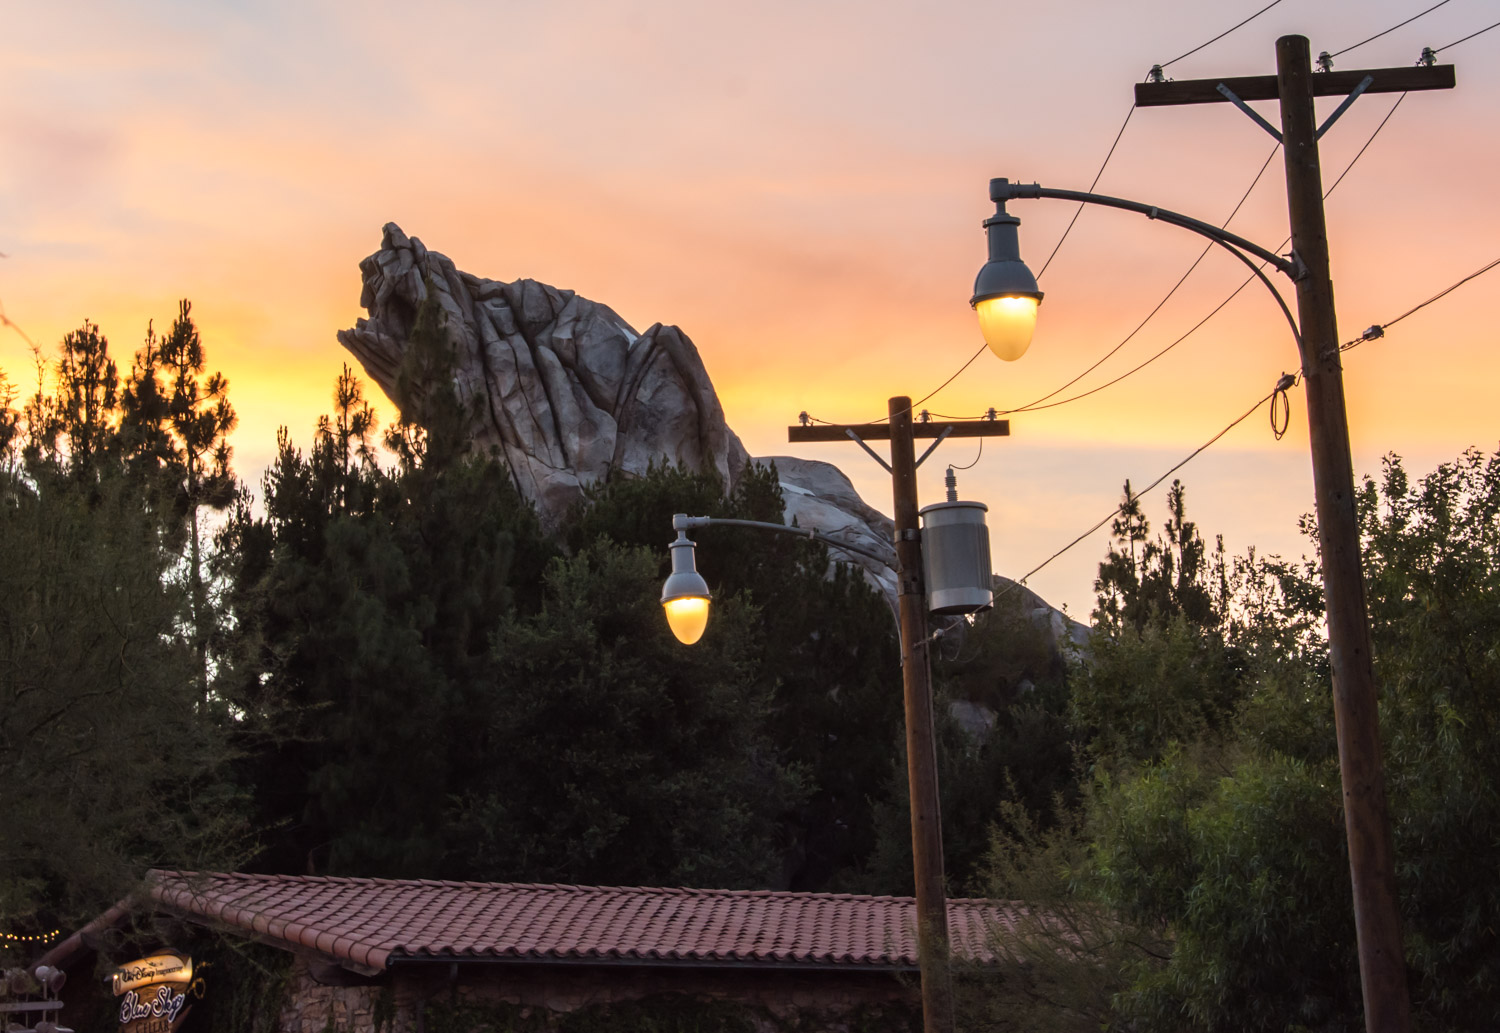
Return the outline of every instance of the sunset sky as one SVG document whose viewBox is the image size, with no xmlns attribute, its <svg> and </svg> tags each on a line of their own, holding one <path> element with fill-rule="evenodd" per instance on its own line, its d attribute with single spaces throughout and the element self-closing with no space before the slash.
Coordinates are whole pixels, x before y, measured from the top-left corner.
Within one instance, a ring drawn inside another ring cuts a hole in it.
<svg viewBox="0 0 1500 1033">
<path fill-rule="evenodd" d="M 882 418 L 891 394 L 927 395 L 981 346 L 968 298 L 983 252 L 990 176 L 1086 190 L 1131 104 L 1133 82 L 1263 7 L 1266 0 L 1078 0 L 1046 4 L 837 2 L 435 2 L 408 4 L 178 1 L 8 4 L 0 50 L 0 291 L 6 315 L 47 353 L 86 318 L 100 325 L 125 363 L 152 319 L 164 327 L 187 297 L 242 419 L 235 440 L 237 469 L 256 484 L 282 424 L 305 443 L 347 356 L 333 336 L 361 315 L 358 267 L 390 220 L 479 276 L 540 279 L 608 304 L 638 328 L 677 323 L 698 345 L 734 428 L 754 455 L 788 454 L 785 429 L 803 411 L 836 423 Z M 1021 575 L 1111 510 L 1126 478 L 1146 484 L 1237 417 L 1297 363 L 1294 343 L 1267 292 L 1253 284 L 1196 334 L 1146 370 L 1083 401 L 1012 417 L 1012 437 L 987 444 L 961 493 L 989 504 L 997 570 Z M 1385 322 L 1500 255 L 1500 29 L 1439 54 L 1457 67 L 1457 90 L 1410 94 L 1327 203 L 1341 338 Z M 1382 454 L 1399 452 L 1417 472 L 1500 437 L 1497 269 L 1345 356 L 1356 470 L 1377 473 Z M 959 417 L 1019 406 L 1053 390 L 1121 342 L 1203 249 L 1201 238 L 1127 213 L 1086 210 L 1040 283 L 1046 294 L 1032 351 L 1012 365 L 985 355 L 923 408 Z M 1273 140 L 1229 104 L 1136 110 L 1097 189 L 1222 222 L 1273 150 Z M 1262 409 L 1183 470 L 1191 516 L 1230 548 L 1301 554 L 1296 519 L 1313 508 L 1304 405 L 1294 390 L 1290 433 L 1275 442 Z M 1340 51 L 1431 6 L 1431 0 L 1286 0 L 1245 27 L 1167 69 L 1175 79 L 1274 73 L 1276 37 L 1299 32 L 1318 50 Z M 1208 313 L 1244 278 L 1243 267 L 1216 250 L 1138 336 L 1075 389 L 1099 385 L 1160 349 Z M 1337 69 L 1401 66 L 1498 20 L 1496 0 L 1451 0 L 1427 16 L 1336 59 Z M 1031 579 L 1045 598 L 1086 617 L 1105 531 Z M 1326 186 L 1363 148 L 1397 97 L 1362 97 L 1322 141 Z M 1288 233 L 1279 154 L 1229 228 L 1274 249 Z M 1059 201 L 1016 201 L 1024 257 L 1039 270 L 1075 209 Z M 796 454 L 838 462 L 874 506 L 890 512 L 889 479 L 853 446 L 797 446 Z M 23 392 L 36 378 L 25 339 L 0 329 L 0 367 Z M 939 501 L 943 464 L 974 461 L 974 444 L 945 445 L 923 470 L 924 501 Z M 1145 507 L 1159 525 L 1165 498 L 1160 490 Z"/>
</svg>

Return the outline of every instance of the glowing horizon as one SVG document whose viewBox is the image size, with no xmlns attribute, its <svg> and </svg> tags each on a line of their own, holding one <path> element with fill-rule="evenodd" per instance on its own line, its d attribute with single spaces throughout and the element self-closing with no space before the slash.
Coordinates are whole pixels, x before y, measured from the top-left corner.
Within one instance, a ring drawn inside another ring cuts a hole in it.
<svg viewBox="0 0 1500 1033">
<path fill-rule="evenodd" d="M 347 2 L 230 12 L 158 0 L 129 10 L 63 3 L 16 12 L 0 50 L 0 301 L 45 353 L 86 318 L 100 325 L 124 367 L 152 319 L 162 328 L 186 296 L 241 419 L 234 441 L 240 475 L 254 487 L 282 424 L 304 445 L 347 356 L 333 336 L 360 316 L 358 267 L 390 220 L 480 277 L 538 279 L 608 304 L 639 331 L 656 321 L 680 325 L 699 347 L 731 424 L 754 456 L 789 455 L 784 430 L 802 410 L 839 423 L 882 417 L 888 396 L 928 394 L 983 346 L 967 295 L 982 261 L 990 176 L 1086 189 L 1129 107 L 1131 87 L 1152 63 L 1191 49 L 1262 5 L 1079 3 L 1019 14 L 956 1 L 916 15 L 900 4 L 763 5 L 752 16 L 662 0 L 627 12 L 599 2 L 562 9 L 453 3 L 374 19 Z M 991 507 L 996 563 L 1006 575 L 1023 573 L 1105 513 L 1126 477 L 1146 483 L 1235 418 L 1298 362 L 1283 320 L 1264 290 L 1253 284 L 1169 355 L 1117 386 L 1074 404 L 1012 416 L 1012 438 L 991 445 L 960 483 Z M 1497 257 L 1500 217 L 1489 180 L 1500 151 L 1491 113 L 1500 92 L 1500 29 L 1439 55 L 1457 66 L 1457 90 L 1408 95 L 1327 204 L 1342 339 L 1395 316 Z M 1194 261 L 1202 239 L 1132 214 L 1086 210 L 1040 283 L 1047 295 L 1026 357 L 1004 365 L 985 354 L 924 408 L 954 416 L 1015 407 L 1052 392 L 1126 337 Z M 1373 473 L 1387 450 L 1430 462 L 1496 443 L 1493 281 L 1466 286 L 1346 356 L 1347 392 L 1357 471 Z M 1272 151 L 1272 140 L 1229 105 L 1136 110 L 1097 189 L 1222 222 Z M 1257 413 L 1183 471 L 1192 517 L 1239 548 L 1300 549 L 1295 518 L 1311 508 L 1304 410 L 1294 390 L 1289 434 L 1278 443 Z M 1270 73 L 1276 36 L 1301 31 L 1317 51 L 1347 46 L 1416 13 L 1409 2 L 1338 0 L 1309 9 L 1286 4 L 1168 70 L 1176 78 Z M 1188 329 L 1244 280 L 1244 268 L 1216 251 L 1119 355 L 1077 386 L 1085 391 L 1136 365 Z M 1403 65 L 1492 21 L 1478 0 L 1460 0 L 1338 60 L 1338 68 Z M 1392 95 L 1362 97 L 1322 141 L 1324 181 L 1331 185 L 1392 109 Z M 1273 248 L 1287 233 L 1280 155 L 1276 155 L 1230 228 Z M 1048 599 L 1086 612 L 1103 532 L 1031 583 Z M 1023 257 L 1038 271 L 1075 210 L 1060 201 L 1015 201 Z M 838 463 L 876 508 L 888 509 L 888 485 L 861 453 L 826 445 L 796 452 Z M 0 368 L 23 393 L 34 375 L 26 342 L 0 331 Z M 933 498 L 943 462 L 970 463 L 970 446 L 947 445 L 924 472 L 924 496 Z"/>
</svg>

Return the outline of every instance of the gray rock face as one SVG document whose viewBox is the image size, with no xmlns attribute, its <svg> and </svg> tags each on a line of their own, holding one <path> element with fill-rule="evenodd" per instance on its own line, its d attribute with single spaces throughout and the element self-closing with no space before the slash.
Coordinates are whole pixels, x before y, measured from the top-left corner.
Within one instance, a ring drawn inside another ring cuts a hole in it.
<svg viewBox="0 0 1500 1033">
<path fill-rule="evenodd" d="M 784 456 L 755 459 L 754 463 L 775 464 L 785 504 L 784 521 L 815 530 L 831 539 L 871 550 L 887 557 L 887 562 L 893 566 L 896 562 L 893 521 L 869 506 L 862 500 L 848 479 L 837 467 L 824 462 Z M 898 588 L 895 570 L 858 555 L 830 549 L 832 559 L 848 561 L 862 566 L 873 584 L 882 591 L 894 607 Z"/>
<path fill-rule="evenodd" d="M 546 526 L 555 527 L 586 486 L 616 470 L 642 474 L 652 461 L 715 469 L 732 485 L 749 460 L 743 445 L 726 424 L 720 404 L 694 344 L 678 328 L 657 324 L 640 334 L 606 306 L 532 280 L 497 282 L 459 271 L 447 257 L 430 250 L 392 223 L 385 226 L 381 249 L 361 262 L 362 304 L 370 314 L 336 336 L 381 388 L 392 398 L 402 357 L 418 308 L 431 294 L 446 316 L 446 330 L 457 357 L 455 379 L 459 397 L 479 414 L 473 433 L 476 445 L 497 448 Z"/>
</svg>

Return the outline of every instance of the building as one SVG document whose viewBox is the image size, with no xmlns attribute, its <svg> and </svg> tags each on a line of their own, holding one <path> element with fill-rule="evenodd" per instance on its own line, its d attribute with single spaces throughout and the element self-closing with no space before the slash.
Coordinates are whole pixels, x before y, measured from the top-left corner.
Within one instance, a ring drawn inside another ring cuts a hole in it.
<svg viewBox="0 0 1500 1033">
<path fill-rule="evenodd" d="M 914 904 L 912 898 L 787 892 L 480 883 L 154 871 L 137 901 L 120 904 L 59 944 L 37 962 L 76 970 L 69 988 L 101 994 L 83 961 L 103 957 L 103 968 L 130 960 L 111 956 L 109 930 L 151 916 L 158 929 L 209 932 L 267 945 L 286 955 L 290 967 L 273 1006 L 281 1033 L 413 1031 L 466 1028 L 547 1028 L 586 1009 L 698 1008 L 741 1017 L 724 1029 L 906 1028 L 919 1012 Z M 955 954 L 981 963 L 993 960 L 991 936 L 1013 930 L 1022 910 L 990 901 L 951 900 L 948 915 Z"/>
</svg>

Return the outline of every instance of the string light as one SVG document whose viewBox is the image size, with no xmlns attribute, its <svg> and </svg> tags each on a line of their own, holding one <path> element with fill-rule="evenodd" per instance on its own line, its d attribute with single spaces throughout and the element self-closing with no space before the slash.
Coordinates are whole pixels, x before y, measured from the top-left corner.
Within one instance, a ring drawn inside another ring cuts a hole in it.
<svg viewBox="0 0 1500 1033">
<path fill-rule="evenodd" d="M 55 929 L 48 933 L 31 935 L 13 934 L 0 932 L 0 941 L 17 944 L 24 943 L 49 943 L 57 939 L 61 934 L 61 929 Z"/>
</svg>

